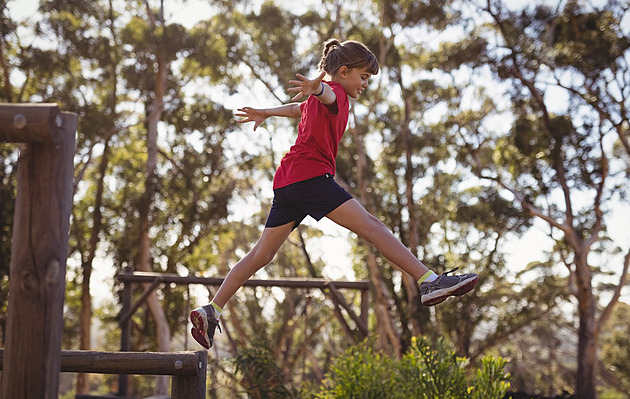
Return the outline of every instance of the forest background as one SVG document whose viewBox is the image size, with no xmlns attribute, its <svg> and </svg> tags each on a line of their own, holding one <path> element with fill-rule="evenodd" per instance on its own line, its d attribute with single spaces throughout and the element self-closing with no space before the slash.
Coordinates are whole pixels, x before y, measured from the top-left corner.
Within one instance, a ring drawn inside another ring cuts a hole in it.
<svg viewBox="0 0 630 399">
<path fill-rule="evenodd" d="M 337 180 L 437 273 L 456 267 L 481 276 L 474 293 L 431 309 L 418 306 L 418 287 L 364 242 L 326 222 L 306 223 L 294 232 L 273 262 L 256 276 L 291 276 L 370 280 L 369 346 L 394 358 L 405 352 L 414 336 L 442 337 L 473 364 L 486 354 L 506 356 L 513 390 L 550 395 L 566 390 L 584 398 L 622 398 L 630 396 L 629 220 L 630 134 L 629 3 L 625 1 L 510 1 L 488 0 L 417 1 L 335 0 L 321 2 L 56 0 L 42 1 L 0 1 L 0 101 L 5 102 L 56 102 L 79 116 L 65 314 L 64 348 L 119 350 L 120 332 L 116 320 L 121 286 L 114 276 L 126 267 L 139 270 L 210 276 L 223 275 L 257 240 L 270 204 L 272 175 L 279 160 L 295 139 L 296 123 L 283 119 L 268 120 L 255 132 L 234 122 L 233 111 L 240 106 L 274 106 L 289 101 L 286 84 L 297 72 L 313 77 L 323 44 L 330 37 L 364 41 L 379 58 L 382 70 L 352 107 L 348 129 L 339 150 Z M 209 387 L 220 398 L 247 390 L 248 374 L 235 366 L 244 360 L 272 363 L 280 384 L 292 388 L 323 382 L 336 356 L 358 341 L 356 333 L 345 331 L 329 297 L 317 291 L 245 288 L 228 305 L 211 359 Z M 211 288 L 161 287 L 133 317 L 133 350 L 198 349 L 188 336 L 187 311 L 211 298 Z M 18 147 L 0 143 L 0 323 L 4 331 Z M 63 391 L 107 392 L 116 381 L 107 376 L 67 376 Z M 134 379 L 134 393 L 166 392 L 164 379 Z M 345 291 L 346 300 L 358 307 L 360 296 Z"/>
</svg>

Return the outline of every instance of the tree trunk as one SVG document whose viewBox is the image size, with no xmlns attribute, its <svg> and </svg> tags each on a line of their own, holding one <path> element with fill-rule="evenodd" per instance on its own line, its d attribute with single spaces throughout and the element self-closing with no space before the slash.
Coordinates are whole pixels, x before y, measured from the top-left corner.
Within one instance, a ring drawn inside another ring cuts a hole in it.
<svg viewBox="0 0 630 399">
<path fill-rule="evenodd" d="M 91 331 L 92 303 L 90 289 L 91 276 L 99 242 L 99 237 L 102 230 L 102 213 L 104 190 L 104 181 L 109 163 L 110 149 L 110 142 L 115 130 L 117 95 L 117 65 L 113 62 L 109 67 L 109 80 L 111 85 L 107 101 L 107 106 L 111 120 L 111 130 L 104 139 L 104 147 L 98 170 L 98 178 L 96 196 L 94 205 L 93 224 L 88 250 L 88 257 L 82 266 L 83 274 L 81 292 L 81 309 L 79 322 L 80 326 L 80 350 L 91 350 Z M 77 394 L 88 394 L 90 390 L 90 373 L 78 373 L 77 378 Z M 116 43 L 116 33 L 114 29 L 114 21 L 113 6 L 110 0 L 109 9 L 110 29 L 114 43 Z"/>
<path fill-rule="evenodd" d="M 576 394 L 578 399 L 597 399 L 597 393 L 595 385 L 597 361 L 597 335 L 595 314 L 596 310 L 595 302 L 592 292 L 592 275 L 586 259 L 587 251 L 579 251 L 576 247 L 576 256 L 575 265 L 576 269 L 579 322 L 578 337 L 578 357 L 577 386 Z"/>
<path fill-rule="evenodd" d="M 150 250 L 150 239 L 149 235 L 150 223 L 150 212 L 156 187 L 157 141 L 157 129 L 163 110 L 163 100 L 167 78 L 167 72 L 168 66 L 163 53 L 158 49 L 156 56 L 158 65 L 158 69 L 151 108 L 147 121 L 147 148 L 148 154 L 146 172 L 145 194 L 140 209 L 140 239 L 137 269 L 141 271 L 153 271 Z M 158 351 L 169 352 L 171 337 L 168 321 L 154 290 L 147 299 L 148 308 L 156 324 L 157 342 Z M 159 375 L 156 379 L 156 395 L 166 395 L 168 391 L 168 377 Z"/>
<path fill-rule="evenodd" d="M 95 258 L 99 240 L 99 236 L 102 229 L 102 208 L 104 188 L 104 180 L 109 159 L 109 139 L 105 144 L 99 167 L 99 177 L 94 207 L 93 224 L 88 250 L 88 257 L 82 266 L 83 272 L 81 290 L 80 334 L 80 350 L 91 350 L 91 328 L 92 306 L 90 287 L 91 276 L 93 268 L 93 262 Z M 89 374 L 85 373 L 79 373 L 77 377 L 77 393 L 81 394 L 85 394 L 89 393 Z"/>
<path fill-rule="evenodd" d="M 419 244 L 418 229 L 418 225 L 413 194 L 414 182 L 413 178 L 414 174 L 412 159 L 413 148 L 411 144 L 411 132 L 409 126 L 409 106 L 407 96 L 403 96 L 404 106 L 404 124 L 401 130 L 403 145 L 405 152 L 405 184 L 406 204 L 409 215 L 408 236 L 408 246 L 413 255 L 418 258 L 417 248 Z M 411 322 L 411 328 L 414 336 L 420 335 L 421 331 L 418 319 L 416 316 L 419 310 L 418 285 L 415 279 L 408 274 L 403 272 L 403 283 L 406 291 L 407 299 L 407 309 L 408 317 Z M 398 82 L 401 88 L 404 91 L 402 79 Z"/>
<path fill-rule="evenodd" d="M 388 291 L 374 254 L 370 248 L 367 253 L 367 257 L 366 261 L 368 268 L 370 278 L 375 294 L 375 303 L 376 327 L 378 338 L 378 349 L 392 352 L 398 357 L 401 353 L 401 342 L 399 333 L 396 329 L 394 320 L 390 312 L 390 308 L 393 301 Z M 369 204 L 368 196 L 367 183 L 364 174 L 367 162 L 363 137 L 359 132 L 357 128 L 352 128 L 351 131 L 355 139 L 355 143 L 357 148 L 357 180 L 359 187 L 360 200 L 369 213 L 373 213 Z"/>
</svg>

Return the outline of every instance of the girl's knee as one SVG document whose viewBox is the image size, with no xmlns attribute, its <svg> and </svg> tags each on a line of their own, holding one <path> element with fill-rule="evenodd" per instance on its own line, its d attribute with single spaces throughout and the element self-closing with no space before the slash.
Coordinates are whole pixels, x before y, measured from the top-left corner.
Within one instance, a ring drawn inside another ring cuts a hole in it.
<svg viewBox="0 0 630 399">
<path fill-rule="evenodd" d="M 254 261 L 259 268 L 265 266 L 271 262 L 277 253 L 264 248 L 255 248 L 251 255 L 252 255 Z"/>
<path fill-rule="evenodd" d="M 385 228 L 384 224 L 377 218 L 370 214 L 368 214 L 367 218 L 360 232 L 357 232 L 363 239 L 370 243 L 374 243 L 375 239 L 378 235 L 383 233 L 383 229 Z"/>
</svg>

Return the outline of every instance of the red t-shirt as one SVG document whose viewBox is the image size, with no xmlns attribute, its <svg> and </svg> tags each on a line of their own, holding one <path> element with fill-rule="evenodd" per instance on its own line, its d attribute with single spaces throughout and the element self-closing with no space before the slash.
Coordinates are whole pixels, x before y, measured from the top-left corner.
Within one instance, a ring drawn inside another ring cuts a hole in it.
<svg viewBox="0 0 630 399">
<path fill-rule="evenodd" d="M 347 94 L 340 84 L 333 82 L 326 82 L 336 94 L 336 102 L 328 106 L 321 103 L 316 97 L 311 95 L 305 102 L 300 105 L 302 112 L 298 130 L 298 136 L 295 143 L 282 159 L 274 177 L 273 188 L 275 189 L 328 173 L 334 175 L 336 170 L 335 159 L 338 151 L 338 147 L 347 125 L 349 110 L 349 102 Z"/>
</svg>

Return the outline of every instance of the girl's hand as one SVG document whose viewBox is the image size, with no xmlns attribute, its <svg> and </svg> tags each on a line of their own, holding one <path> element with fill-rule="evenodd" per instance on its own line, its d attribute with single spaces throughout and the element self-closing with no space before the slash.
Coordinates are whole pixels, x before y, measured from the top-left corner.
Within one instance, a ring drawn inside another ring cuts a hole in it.
<svg viewBox="0 0 630 399">
<path fill-rule="evenodd" d="M 241 123 L 254 122 L 254 132 L 260 124 L 267 118 L 266 112 L 264 110 L 251 108 L 252 107 L 245 107 L 236 110 L 240 112 L 235 114 L 236 117 L 246 118 L 245 119 L 237 120 L 236 123 Z"/>
<path fill-rule="evenodd" d="M 316 79 L 310 80 L 304 76 L 300 74 L 296 74 L 299 80 L 290 80 L 289 83 L 294 86 L 287 89 L 287 91 L 294 92 L 299 92 L 290 100 L 293 101 L 303 96 L 307 96 L 321 92 L 321 81 L 327 73 L 323 71 Z"/>
</svg>

